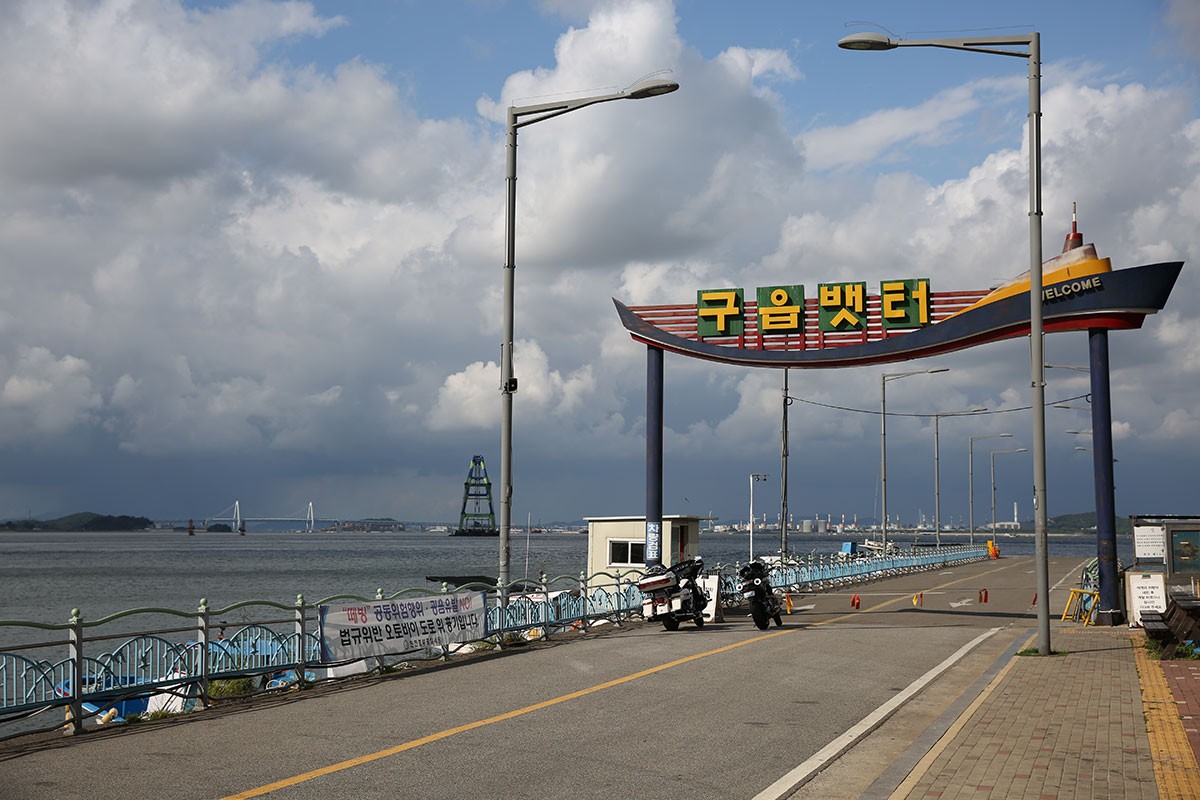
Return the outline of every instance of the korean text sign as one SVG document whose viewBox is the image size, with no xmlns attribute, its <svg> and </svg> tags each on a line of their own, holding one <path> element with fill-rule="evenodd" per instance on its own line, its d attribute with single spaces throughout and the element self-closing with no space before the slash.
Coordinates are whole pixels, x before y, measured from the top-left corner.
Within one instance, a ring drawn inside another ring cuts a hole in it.
<svg viewBox="0 0 1200 800">
<path fill-rule="evenodd" d="M 319 606 L 319 618 L 322 662 L 333 662 L 407 651 L 481 639 L 485 634 L 486 603 L 483 591 L 459 594 L 369 602 L 344 601 Z"/>
</svg>

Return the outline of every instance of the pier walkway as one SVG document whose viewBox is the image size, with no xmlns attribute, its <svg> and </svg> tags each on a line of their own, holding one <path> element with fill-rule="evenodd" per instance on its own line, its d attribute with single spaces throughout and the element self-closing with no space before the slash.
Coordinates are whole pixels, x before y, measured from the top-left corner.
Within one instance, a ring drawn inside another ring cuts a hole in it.
<svg viewBox="0 0 1200 800">
<path fill-rule="evenodd" d="M 759 632 L 740 611 L 700 629 L 687 625 L 674 634 L 646 624 L 602 628 L 439 667 L 434 666 L 158 721 L 69 736 L 0 742 L 0 797 L 9 800 L 92 798 L 268 798 L 275 799 L 456 797 L 555 798 L 961 798 L 1200 798 L 1200 775 L 1192 742 L 1200 713 L 1197 671 L 1164 667 L 1140 649 L 1140 634 L 1053 622 L 1052 645 L 1061 655 L 1034 658 L 1015 654 L 1035 644 L 1033 558 L 1009 558 L 908 575 L 796 598 L 797 608 L 781 627 Z M 1084 563 L 1078 559 L 1051 558 L 1051 610 L 1061 611 Z"/>
</svg>

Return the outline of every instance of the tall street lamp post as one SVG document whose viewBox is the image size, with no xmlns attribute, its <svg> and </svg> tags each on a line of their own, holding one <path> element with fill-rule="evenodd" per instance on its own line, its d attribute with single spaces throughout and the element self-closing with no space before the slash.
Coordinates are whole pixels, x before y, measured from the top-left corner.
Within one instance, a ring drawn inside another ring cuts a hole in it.
<svg viewBox="0 0 1200 800">
<path fill-rule="evenodd" d="M 888 520 L 887 501 L 886 439 L 886 383 L 891 380 L 895 380 L 914 375 L 947 372 L 949 368 L 936 368 L 932 369 L 908 371 L 900 373 L 881 374 L 881 484 L 882 506 L 882 519 L 881 536 L 883 552 L 887 553 L 887 524 Z"/>
<path fill-rule="evenodd" d="M 991 456 L 991 531 L 994 537 L 996 530 L 995 505 L 996 484 L 995 483 L 995 456 L 999 454 L 1027 452 L 1027 448 L 1017 448 L 1019 449 L 992 451 Z"/>
<path fill-rule="evenodd" d="M 753 473 L 749 475 L 749 487 L 750 491 L 749 504 L 749 559 L 753 561 L 754 557 L 753 539 L 754 535 L 754 504 L 753 500 L 754 494 L 754 486 L 756 482 L 765 481 L 769 474 L 762 473 Z"/>
<path fill-rule="evenodd" d="M 935 506 L 934 510 L 935 542 L 940 547 L 940 457 L 939 424 L 940 418 L 944 416 L 956 416 L 973 414 L 988 411 L 983 407 L 977 407 L 972 409 L 950 412 L 942 412 L 933 414 L 935 439 L 934 463 L 935 469 Z"/>
<path fill-rule="evenodd" d="M 970 544 L 974 545 L 973 493 L 973 442 L 978 439 L 995 438 L 1012 438 L 1012 433 L 1003 433 L 1001 434 L 990 434 L 973 436 L 969 437 L 969 526 Z"/>
<path fill-rule="evenodd" d="M 516 207 L 516 159 L 517 133 L 520 128 L 599 103 L 627 99 L 642 99 L 672 92 L 679 88 L 677 82 L 648 78 L 621 92 L 539 104 L 509 107 L 507 116 L 506 171 L 506 213 L 504 283 L 504 312 L 501 364 L 501 485 L 499 543 L 499 583 L 504 592 L 509 581 L 509 567 L 512 490 L 512 398 L 518 387 L 513 368 Z"/>
<path fill-rule="evenodd" d="M 1030 368 L 1032 388 L 1035 534 L 1035 565 L 1038 599 L 1039 654 L 1047 656 L 1050 652 L 1049 598 L 1047 531 L 1045 430 L 1045 377 L 1043 340 L 1042 289 L 1042 260 L 1040 122 L 1040 34 L 1036 32 L 1016 35 L 914 40 L 894 40 L 884 34 L 865 32 L 846 36 L 838 42 L 839 47 L 852 50 L 889 50 L 901 47 L 932 47 L 1023 58 L 1027 60 L 1029 88 L 1029 158 Z M 1024 47 L 1025 51 L 1005 49 L 1010 47 Z"/>
</svg>

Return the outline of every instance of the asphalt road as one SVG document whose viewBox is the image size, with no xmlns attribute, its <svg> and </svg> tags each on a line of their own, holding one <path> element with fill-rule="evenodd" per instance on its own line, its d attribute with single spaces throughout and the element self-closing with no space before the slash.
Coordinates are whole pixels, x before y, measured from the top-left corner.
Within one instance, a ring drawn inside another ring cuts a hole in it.
<svg viewBox="0 0 1200 800">
<path fill-rule="evenodd" d="M 3 800 L 269 797 L 273 800 L 340 798 L 504 797 L 508 798 L 755 797 L 982 633 L 997 629 L 803 789 L 798 796 L 856 797 L 1009 646 L 1028 637 L 1035 625 L 1033 559 L 1008 558 L 917 574 L 797 598 L 797 606 L 816 606 L 784 617 L 784 626 L 759 632 L 741 610 L 701 629 L 686 624 L 676 633 L 643 623 L 567 637 L 437 669 L 426 669 L 151 723 L 68 737 L 0 744 L 0 796 Z M 1081 559 L 1051 559 L 1051 612 L 1061 612 L 1067 589 L 1077 584 Z M 861 595 L 861 610 L 849 604 L 853 593 Z M 980 604 L 980 589 L 988 589 L 988 604 Z"/>
</svg>

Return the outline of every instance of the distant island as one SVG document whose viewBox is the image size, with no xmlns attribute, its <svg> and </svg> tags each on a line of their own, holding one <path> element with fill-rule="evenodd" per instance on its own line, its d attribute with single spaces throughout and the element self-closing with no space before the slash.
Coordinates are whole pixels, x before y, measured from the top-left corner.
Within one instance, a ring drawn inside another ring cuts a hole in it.
<svg viewBox="0 0 1200 800">
<path fill-rule="evenodd" d="M 91 512 L 81 512 L 50 520 L 27 519 L 23 520 L 11 520 L 0 524 L 0 531 L 13 532 L 17 531 L 28 532 L 44 531 L 67 532 L 128 531 L 146 530 L 154 527 L 153 521 L 147 517 L 122 515 L 113 516 L 98 514 Z"/>
</svg>

